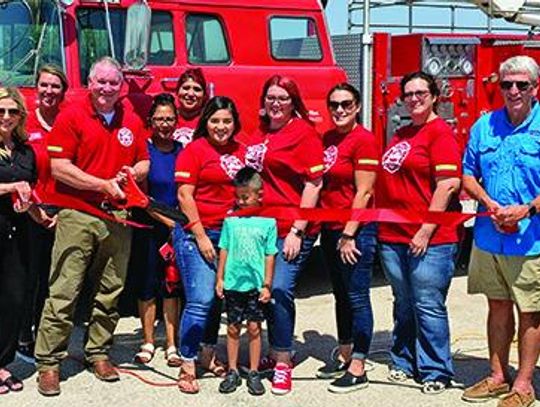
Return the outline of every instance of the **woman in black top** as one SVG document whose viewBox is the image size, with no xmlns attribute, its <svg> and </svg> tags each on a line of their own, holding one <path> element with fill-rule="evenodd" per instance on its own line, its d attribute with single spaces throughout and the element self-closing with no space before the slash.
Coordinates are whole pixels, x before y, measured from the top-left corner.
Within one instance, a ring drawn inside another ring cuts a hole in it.
<svg viewBox="0 0 540 407">
<path fill-rule="evenodd" d="M 26 143 L 25 123 L 27 112 L 22 96 L 15 88 L 0 88 L 0 394 L 22 390 L 22 383 L 9 372 L 5 367 L 13 361 L 17 344 L 21 318 L 15 310 L 20 310 L 24 302 L 27 252 L 28 248 L 27 231 L 27 211 L 30 207 L 31 189 L 30 184 L 36 181 L 35 155 Z"/>
</svg>

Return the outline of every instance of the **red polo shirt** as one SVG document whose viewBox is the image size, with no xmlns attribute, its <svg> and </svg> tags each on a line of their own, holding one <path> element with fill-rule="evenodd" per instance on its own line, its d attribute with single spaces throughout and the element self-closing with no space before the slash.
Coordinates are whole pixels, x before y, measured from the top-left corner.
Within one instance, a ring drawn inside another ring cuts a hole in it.
<svg viewBox="0 0 540 407">
<path fill-rule="evenodd" d="M 286 125 L 277 131 L 271 131 L 261 126 L 248 140 L 248 147 L 246 155 L 246 164 L 261 172 L 264 184 L 263 205 L 270 205 L 299 207 L 305 182 L 322 177 L 324 168 L 322 139 L 314 128 L 305 121 L 299 118 L 294 118 Z M 279 237 L 285 237 L 289 231 L 293 221 L 277 219 Z M 318 231 L 316 225 L 310 225 L 306 231 L 308 235 L 315 235 Z"/>
<path fill-rule="evenodd" d="M 356 192 L 355 179 L 355 171 L 378 171 L 380 166 L 380 159 L 376 140 L 374 135 L 358 124 L 349 134 L 341 134 L 334 130 L 328 131 L 323 137 L 325 171 L 323 189 L 321 193 L 320 202 L 321 208 L 340 209 L 351 209 Z M 326 223 L 328 229 L 343 229 L 344 223 Z M 371 200 L 367 208 L 373 207 L 373 200 Z"/>
<path fill-rule="evenodd" d="M 435 181 L 437 177 L 461 177 L 462 172 L 460 148 L 450 126 L 443 119 L 437 118 L 421 126 L 405 126 L 396 132 L 382 158 L 382 168 L 377 196 L 377 206 L 382 208 L 403 209 L 414 211 L 428 209 L 436 187 Z M 379 239 L 384 242 L 393 243 L 404 243 L 408 244 L 421 225 L 380 223 L 379 228 Z M 454 243 L 459 240 L 458 227 L 438 227 L 433 235 L 430 244 Z M 458 210 L 459 204 L 456 193 L 449 205 L 448 210 Z"/>
<path fill-rule="evenodd" d="M 48 150 L 51 158 L 66 158 L 83 171 L 98 178 L 107 179 L 114 178 L 122 166 L 132 166 L 140 161 L 149 159 L 145 138 L 143 123 L 133 111 L 120 102 L 116 103 L 114 116 L 110 126 L 101 115 L 96 112 L 89 96 L 82 101 L 62 110 L 56 120 L 49 137 Z M 93 191 L 75 189 L 58 181 L 56 184 L 55 193 L 65 196 L 74 196 L 93 204 L 100 204 L 104 198 L 103 194 Z"/>
<path fill-rule="evenodd" d="M 47 142 L 49 135 L 49 131 L 39 120 L 35 109 L 29 112 L 26 123 L 26 129 L 28 136 L 28 142 L 34 151 L 36 158 L 36 165 L 38 178 L 35 186 L 35 190 L 40 198 L 46 202 L 46 192 L 49 188 L 53 188 L 54 181 L 51 174 L 50 160 L 47 148 Z"/>
<path fill-rule="evenodd" d="M 203 227 L 216 230 L 220 229 L 224 218 L 229 210 L 233 209 L 235 202 L 235 188 L 232 181 L 238 170 L 244 167 L 245 147 L 236 141 L 232 141 L 224 146 L 215 145 L 210 143 L 207 138 L 203 137 L 192 142 L 178 155 L 175 172 L 175 181 L 179 184 L 190 184 L 195 186 L 194 197 L 197 206 L 199 217 Z"/>
</svg>

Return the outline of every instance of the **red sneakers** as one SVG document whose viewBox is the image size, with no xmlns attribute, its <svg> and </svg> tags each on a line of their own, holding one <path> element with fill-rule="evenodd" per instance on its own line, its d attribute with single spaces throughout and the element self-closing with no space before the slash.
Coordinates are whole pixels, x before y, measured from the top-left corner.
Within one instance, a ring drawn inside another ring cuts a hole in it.
<svg viewBox="0 0 540 407">
<path fill-rule="evenodd" d="M 277 363 L 275 367 L 272 381 L 272 385 L 271 392 L 277 395 L 282 395 L 286 394 L 290 392 L 292 388 L 292 370 L 290 366 L 284 363 Z"/>
</svg>

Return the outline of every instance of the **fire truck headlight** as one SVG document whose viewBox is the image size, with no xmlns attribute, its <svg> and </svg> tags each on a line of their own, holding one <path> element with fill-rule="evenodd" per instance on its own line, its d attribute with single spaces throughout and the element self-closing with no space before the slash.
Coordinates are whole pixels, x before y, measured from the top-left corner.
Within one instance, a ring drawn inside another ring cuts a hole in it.
<svg viewBox="0 0 540 407">
<path fill-rule="evenodd" d="M 442 61 L 437 57 L 431 57 L 426 61 L 425 68 L 428 73 L 434 76 L 438 75 L 441 71 L 443 66 Z"/>
</svg>

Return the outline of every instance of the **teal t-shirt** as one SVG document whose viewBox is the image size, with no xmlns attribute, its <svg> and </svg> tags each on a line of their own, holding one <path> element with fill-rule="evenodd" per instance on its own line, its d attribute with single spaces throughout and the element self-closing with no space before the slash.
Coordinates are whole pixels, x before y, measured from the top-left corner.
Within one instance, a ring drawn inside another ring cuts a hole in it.
<svg viewBox="0 0 540 407">
<path fill-rule="evenodd" d="M 256 289 L 261 289 L 264 281 L 265 263 L 265 257 L 277 254 L 277 228 L 275 219 L 260 217 L 229 217 L 224 219 L 219 243 L 219 247 L 228 251 L 225 267 L 224 289 L 244 292 Z"/>
</svg>

